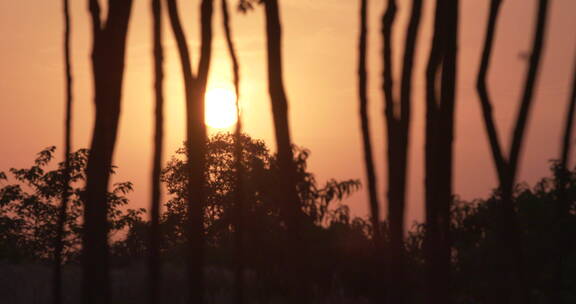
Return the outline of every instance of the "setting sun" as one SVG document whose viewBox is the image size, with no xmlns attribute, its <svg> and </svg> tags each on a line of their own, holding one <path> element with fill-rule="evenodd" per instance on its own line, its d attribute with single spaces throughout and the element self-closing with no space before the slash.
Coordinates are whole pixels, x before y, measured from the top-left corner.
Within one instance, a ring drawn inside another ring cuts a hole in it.
<svg viewBox="0 0 576 304">
<path fill-rule="evenodd" d="M 231 90 L 223 88 L 213 88 L 206 91 L 205 102 L 205 123 L 212 128 L 220 129 L 229 128 L 237 122 L 237 111 L 235 103 L 235 93 Z"/>
</svg>

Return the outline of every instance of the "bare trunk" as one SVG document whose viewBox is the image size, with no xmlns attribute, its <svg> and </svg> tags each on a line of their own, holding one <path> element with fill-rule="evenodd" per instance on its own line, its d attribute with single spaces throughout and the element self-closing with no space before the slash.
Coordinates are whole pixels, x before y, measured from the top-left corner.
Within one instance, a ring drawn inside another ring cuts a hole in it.
<svg viewBox="0 0 576 304">
<path fill-rule="evenodd" d="M 64 153 L 64 163 L 63 182 L 62 199 L 59 214 L 55 244 L 53 277 L 52 281 L 53 303 L 58 304 L 62 303 L 62 280 L 63 246 L 65 234 L 65 226 L 67 219 L 68 202 L 70 194 L 69 183 L 70 185 L 70 158 L 71 146 L 72 124 L 72 105 L 73 101 L 72 86 L 73 78 L 72 80 L 71 61 L 70 42 L 71 28 L 70 21 L 69 0 L 63 0 L 63 11 L 65 27 L 64 32 L 64 53 L 66 85 L 66 103 L 65 126 Z"/>
<path fill-rule="evenodd" d="M 385 99 L 385 113 L 387 132 L 388 188 L 388 221 L 390 229 L 390 236 L 389 253 L 387 258 L 389 271 L 387 280 L 389 288 L 388 299 L 389 303 L 405 303 L 406 291 L 404 240 L 404 226 L 407 180 L 408 156 L 411 110 L 411 86 L 416 45 L 422 9 L 422 0 L 415 0 L 412 4 L 412 10 L 405 39 L 400 98 L 399 103 L 394 96 L 392 54 L 393 50 L 392 35 L 397 7 L 395 1 L 389 1 L 387 9 L 382 19 L 383 51 L 384 65 L 383 80 L 383 88 Z"/>
<path fill-rule="evenodd" d="M 151 186 L 151 218 L 149 252 L 148 262 L 149 264 L 148 297 L 149 303 L 155 304 L 160 302 L 161 263 L 160 252 L 161 237 L 160 226 L 161 173 L 162 165 L 164 110 L 163 82 L 164 78 L 161 15 L 162 9 L 161 0 L 151 0 L 153 20 L 153 46 L 154 68 L 155 76 L 154 83 L 155 99 L 156 103 L 155 108 L 155 122 L 154 145 Z"/>
<path fill-rule="evenodd" d="M 453 137 L 454 129 L 454 114 L 457 64 L 458 8 L 459 0 L 439 0 L 437 3 L 432 47 L 427 70 L 426 152 L 426 232 L 425 253 L 426 257 L 428 289 L 427 298 L 428 303 L 450 303 L 449 289 L 450 283 L 450 208 L 452 200 Z M 438 80 L 440 76 L 440 93 L 436 87 Z"/>
<path fill-rule="evenodd" d="M 571 92 L 566 113 L 566 118 L 562 144 L 560 163 L 561 168 L 566 170 L 569 168 L 570 156 L 572 148 L 573 134 L 574 117 L 574 113 L 576 109 L 576 64 L 573 70 Z"/>
<path fill-rule="evenodd" d="M 204 100 L 211 55 L 213 0 L 203 0 L 201 4 L 201 48 L 199 66 L 197 76 L 193 84 L 192 95 L 187 106 L 187 121 L 188 127 L 187 138 L 189 161 L 189 185 L 188 194 L 189 200 L 188 209 L 189 221 L 188 226 L 190 230 L 189 237 L 189 286 L 191 293 L 188 303 L 203 303 L 205 286 L 203 269 L 204 265 L 204 248 L 205 244 L 204 221 L 204 214 L 205 198 L 204 187 L 206 178 L 205 173 L 206 134 Z"/>
<path fill-rule="evenodd" d="M 306 248 L 304 244 L 306 235 L 302 232 L 303 226 L 311 224 L 307 219 L 302 209 L 302 204 L 297 192 L 296 172 L 288 118 L 288 102 L 283 82 L 282 47 L 282 33 L 278 0 L 265 0 L 266 31 L 267 47 L 268 81 L 273 117 L 278 157 L 278 163 L 280 175 L 280 209 L 282 218 L 287 227 L 287 248 L 282 261 L 288 271 L 286 275 L 287 279 L 289 296 L 305 301 L 306 276 L 305 272 L 307 268 L 302 263 Z"/>
<path fill-rule="evenodd" d="M 132 4 L 132 0 L 109 1 L 108 6 L 108 16 L 105 24 L 101 24 L 100 15 L 100 7 L 97 0 L 90 0 L 90 10 L 92 18 L 94 39 L 92 58 L 95 94 L 94 100 L 96 111 L 95 123 L 87 167 L 87 174 L 85 198 L 83 246 L 83 299 L 86 304 L 91 303 L 105 304 L 110 302 L 110 292 L 108 250 L 107 191 L 119 120 L 125 59 L 126 39 L 128 26 Z"/>
<path fill-rule="evenodd" d="M 240 107 L 240 85 L 239 64 L 231 32 L 227 0 L 222 0 L 221 4 L 223 20 L 223 26 L 230 58 L 232 62 L 232 68 L 236 98 L 237 121 L 235 132 L 235 147 L 234 152 L 236 176 L 235 195 L 235 248 L 236 252 L 235 271 L 235 303 L 240 304 L 244 303 L 244 272 L 245 268 L 244 261 L 244 212 L 243 171 L 242 161 L 243 155 L 243 151 L 241 139 L 242 135 L 242 125 Z"/>
<path fill-rule="evenodd" d="M 406 158 L 402 159 L 402 151 L 401 142 L 403 137 L 399 119 L 396 113 L 404 110 L 397 104 L 394 93 L 393 61 L 392 57 L 393 47 L 392 35 L 397 9 L 396 0 L 388 0 L 388 4 L 385 12 L 382 17 L 383 55 L 383 82 L 382 87 L 384 94 L 385 109 L 384 113 L 387 133 L 387 179 L 388 221 L 390 236 L 390 241 L 385 259 L 386 268 L 385 281 L 388 287 L 386 297 L 388 303 L 404 303 L 404 294 L 402 290 L 404 286 L 404 278 L 401 272 L 403 261 L 402 247 L 403 239 L 402 235 L 404 214 L 405 180 L 406 172 L 401 169 L 406 167 Z"/>
<path fill-rule="evenodd" d="M 193 76 L 191 62 L 186 38 L 179 20 L 176 0 L 167 0 L 170 20 L 177 44 L 183 73 L 186 101 L 187 123 L 187 140 L 186 145 L 188 156 L 188 228 L 187 235 L 189 244 L 188 255 L 189 293 L 188 303 L 202 303 L 204 299 L 204 275 L 203 271 L 205 238 L 203 225 L 205 200 L 204 186 L 205 179 L 206 127 L 204 121 L 204 99 L 209 71 L 212 47 L 212 24 L 213 0 L 202 0 L 201 5 L 201 45 L 199 65 L 197 76 Z"/>
<path fill-rule="evenodd" d="M 271 100 L 276 139 L 278 154 L 278 158 L 284 199 L 282 203 L 283 216 L 288 226 L 293 232 L 299 230 L 298 226 L 301 225 L 304 216 L 301 207 L 301 203 L 296 190 L 295 170 L 288 117 L 288 102 L 284 88 L 283 77 L 282 54 L 282 34 L 278 4 L 278 0 L 265 0 L 266 16 L 268 71 L 269 92 Z"/>
<path fill-rule="evenodd" d="M 377 255 L 382 247 L 382 240 L 380 226 L 380 211 L 379 202 L 376 184 L 376 176 L 375 172 L 370 131 L 370 126 L 368 114 L 368 97 L 367 88 L 368 90 L 367 63 L 367 36 L 368 30 L 367 26 L 368 10 L 368 0 L 361 0 L 360 17 L 359 61 L 358 69 L 359 81 L 359 111 L 361 123 L 361 131 L 363 143 L 364 157 L 369 198 L 369 204 L 371 215 L 371 221 L 373 228 L 373 239 L 375 244 Z"/>
<path fill-rule="evenodd" d="M 566 254 L 571 252 L 570 241 L 570 233 L 568 232 L 567 225 L 569 217 L 570 204 L 567 195 L 567 188 L 570 177 L 570 157 L 572 149 L 574 116 L 574 112 L 576 109 L 576 64 L 574 67 L 571 92 L 566 114 L 566 118 L 562 144 L 561 156 L 557 174 L 558 186 L 557 184 L 558 200 L 556 207 L 557 226 L 556 236 L 557 234 L 557 256 L 556 277 L 553 281 L 553 292 L 551 299 L 556 302 L 561 302 L 560 296 L 563 290 L 563 278 L 565 274 L 565 262 L 567 258 Z"/>
<path fill-rule="evenodd" d="M 523 255 L 521 241 L 521 232 L 518 225 L 514 203 L 514 189 L 516 182 L 517 170 L 524 139 L 525 131 L 529 116 L 533 98 L 544 41 L 548 4 L 548 0 L 539 0 L 532 51 L 519 110 L 511 142 L 509 157 L 505 156 L 502 150 L 492 113 L 492 104 L 487 87 L 487 76 L 492 52 L 497 20 L 502 0 L 492 0 L 484 45 L 477 81 L 477 88 L 481 103 L 484 121 L 499 181 L 499 191 L 501 202 L 495 219 L 496 223 L 496 240 L 499 244 L 500 251 L 491 253 L 493 262 L 499 261 L 494 267 L 502 269 L 494 280 L 495 287 L 492 298 L 508 303 L 523 303 L 527 301 L 528 292 L 530 289 L 524 277 L 523 262 Z"/>
</svg>

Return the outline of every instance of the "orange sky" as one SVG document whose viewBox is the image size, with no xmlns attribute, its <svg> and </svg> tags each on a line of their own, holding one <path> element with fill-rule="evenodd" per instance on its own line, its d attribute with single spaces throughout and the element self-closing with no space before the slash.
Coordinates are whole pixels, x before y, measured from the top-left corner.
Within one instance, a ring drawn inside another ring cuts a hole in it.
<svg viewBox="0 0 576 304">
<path fill-rule="evenodd" d="M 364 178 L 356 94 L 358 0 L 282 0 L 281 5 L 284 30 L 285 77 L 289 100 L 292 132 L 295 144 L 311 149 L 310 168 L 321 181 L 331 178 Z M 0 139 L 0 171 L 31 164 L 34 154 L 48 145 L 62 145 L 64 105 L 64 81 L 62 63 L 62 21 L 60 1 L 20 0 L 0 2 Z M 551 2 L 550 19 L 542 67 L 522 162 L 520 180 L 532 183 L 548 173 L 549 161 L 557 155 L 576 46 L 576 0 L 556 0 Z M 129 34 L 120 134 L 114 161 L 120 167 L 115 181 L 133 181 L 136 189 L 130 196 L 132 204 L 147 207 L 151 156 L 153 100 L 152 95 L 151 21 L 148 0 L 135 0 Z M 474 88 L 475 77 L 484 31 L 489 0 L 462 0 L 455 156 L 455 190 L 462 197 L 468 199 L 487 195 L 495 185 L 494 172 L 480 115 L 479 103 Z M 506 0 L 503 5 L 490 81 L 496 108 L 496 116 L 503 140 L 507 140 L 516 112 L 526 62 L 522 55 L 529 51 L 536 0 Z M 254 137 L 265 139 L 273 148 L 273 135 L 266 81 L 265 42 L 262 8 L 247 15 L 233 14 L 233 25 L 241 66 L 245 130 Z M 88 147 L 93 116 L 90 56 L 91 39 L 87 0 L 72 0 L 74 95 L 74 148 Z M 414 89 L 413 135 L 411 145 L 408 220 L 420 219 L 423 214 L 423 98 L 424 72 L 431 32 L 433 1 L 425 1 L 426 12 L 421 35 Z M 382 95 L 379 89 L 381 71 L 379 21 L 385 2 L 371 0 L 370 85 L 372 127 L 380 184 L 384 185 L 384 123 L 382 119 Z M 182 142 L 184 134 L 184 111 L 183 90 L 177 52 L 165 18 L 167 124 L 166 129 L 166 154 L 170 156 Z M 215 21 L 214 54 L 209 86 L 230 86 L 230 70 L 218 14 Z M 181 15 L 192 45 L 192 57 L 198 59 L 198 0 L 180 0 Z M 356 215 L 366 215 L 366 195 L 363 191 L 346 200 Z M 401 45 L 410 1 L 402 0 L 395 40 Z M 395 49 L 395 58 L 400 59 L 402 49 Z"/>
</svg>

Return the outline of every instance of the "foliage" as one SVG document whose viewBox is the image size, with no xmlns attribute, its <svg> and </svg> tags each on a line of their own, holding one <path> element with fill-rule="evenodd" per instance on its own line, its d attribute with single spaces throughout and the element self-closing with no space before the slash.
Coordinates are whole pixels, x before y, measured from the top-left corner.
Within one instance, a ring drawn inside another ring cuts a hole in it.
<svg viewBox="0 0 576 304">
<path fill-rule="evenodd" d="M 553 176 L 541 179 L 535 186 L 519 185 L 515 188 L 514 203 L 517 222 L 521 232 L 523 257 L 516 257 L 521 260 L 524 275 L 529 283 L 530 298 L 536 303 L 547 303 L 558 290 L 562 290 L 567 303 L 576 300 L 576 282 L 573 275 L 576 271 L 576 240 L 572 237 L 563 240 L 559 238 L 561 229 L 567 235 L 572 236 L 576 234 L 576 171 L 565 172 L 562 176 L 556 163 L 552 165 Z M 486 297 L 493 288 L 492 281 L 494 277 L 501 276 L 506 260 L 501 258 L 501 251 L 496 219 L 502 203 L 499 193 L 495 191 L 493 195 L 486 199 L 479 199 L 469 202 L 455 198 L 451 212 L 452 218 L 451 229 L 452 251 L 452 286 L 455 303 L 484 303 L 491 300 Z M 423 245 L 426 226 L 420 223 L 410 232 L 406 242 L 407 250 L 416 273 L 423 268 Z M 561 267 L 565 273 L 572 274 L 562 276 L 562 287 L 555 286 L 558 273 L 559 252 L 565 256 Z M 558 207 L 563 199 L 568 205 L 569 212 L 564 220 L 559 221 Z M 559 179 L 565 175 L 564 188 L 558 188 L 562 184 Z M 559 242 L 564 242 L 564 252 L 559 251 Z"/>
<path fill-rule="evenodd" d="M 373 254 L 372 227 L 367 220 L 351 217 L 347 206 L 334 204 L 359 188 L 359 182 L 354 180 L 342 181 L 330 180 L 321 187 L 307 167 L 309 150 L 295 148 L 295 160 L 298 170 L 298 190 L 304 210 L 312 225 L 307 226 L 302 237 L 306 239 L 307 280 L 319 290 L 344 290 L 354 296 L 374 298 L 383 290 L 379 270 L 381 258 Z M 55 148 L 51 147 L 40 152 L 31 167 L 0 172 L 0 259 L 16 261 L 51 259 L 57 212 L 63 187 L 63 162 L 50 169 Z M 543 302 L 555 292 L 554 283 L 557 273 L 559 230 L 570 236 L 576 234 L 576 171 L 562 171 L 556 164 L 552 167 L 553 175 L 543 179 L 533 187 L 522 185 L 516 187 L 514 199 L 518 223 L 522 233 L 524 275 L 528 278 L 531 300 Z M 243 135 L 240 141 L 244 152 L 242 161 L 244 194 L 246 203 L 244 249 L 249 253 L 245 258 L 246 267 L 257 274 L 251 288 L 265 292 L 278 290 L 286 270 L 282 270 L 280 262 L 285 252 L 286 231 L 277 204 L 278 170 L 276 158 L 262 142 Z M 486 303 L 493 279 L 503 262 L 498 256 L 499 251 L 495 218 L 502 200 L 496 190 L 492 196 L 468 202 L 455 198 L 451 209 L 452 270 L 451 294 L 455 303 Z M 207 264 L 231 269 L 234 250 L 233 212 L 235 205 L 234 136 L 230 134 L 217 134 L 208 141 L 207 174 L 206 236 L 208 241 Z M 163 241 L 161 249 L 166 259 L 176 263 L 185 256 L 184 224 L 186 217 L 186 152 L 182 147 L 163 169 L 162 179 L 170 195 L 161 222 Z M 127 230 L 125 239 L 116 238 L 112 246 L 113 262 L 125 264 L 146 257 L 150 223 L 140 217 L 145 210 L 124 209 L 129 202 L 125 195 L 133 189 L 130 182 L 116 184 L 108 195 L 111 233 Z M 71 154 L 72 193 L 65 238 L 65 251 L 68 261 L 76 257 L 80 243 L 82 207 L 81 196 L 88 150 L 79 150 Z M 425 224 L 416 224 L 408 233 L 406 241 L 408 287 L 413 301 L 421 303 L 425 284 L 424 249 Z M 576 241 L 569 237 L 566 241 L 562 267 L 567 275 L 562 276 L 562 296 L 568 303 L 576 299 L 575 281 L 572 274 L 576 272 Z M 558 221 L 560 200 L 566 203 L 568 212 L 563 220 Z M 380 227 L 385 241 L 390 239 L 386 222 Z"/>
<path fill-rule="evenodd" d="M 265 231 L 271 236 L 284 230 L 278 204 L 280 179 L 276 156 L 271 154 L 263 141 L 253 139 L 246 135 L 241 135 L 241 142 L 243 153 L 242 163 L 243 177 L 242 181 L 244 198 L 246 204 L 245 217 L 250 220 L 246 225 L 246 235 L 261 235 Z M 234 136 L 230 134 L 217 134 L 208 140 L 207 149 L 206 170 L 207 179 L 206 190 L 207 196 L 205 225 L 209 242 L 214 246 L 231 239 L 233 211 L 235 204 L 236 179 L 234 153 Z M 308 150 L 295 148 L 295 160 L 298 176 L 298 191 L 303 204 L 302 208 L 309 217 L 310 221 L 318 225 L 326 225 L 333 221 L 338 221 L 349 214 L 346 206 L 340 206 L 331 209 L 333 203 L 342 199 L 359 188 L 361 184 L 356 180 L 339 181 L 329 180 L 324 186 L 319 186 L 313 174 L 307 170 L 307 160 L 310 154 Z M 187 168 L 185 148 L 180 148 L 163 171 L 162 180 L 166 183 L 170 198 L 166 204 L 167 209 L 162 218 L 166 242 L 184 242 L 184 227 L 187 211 L 186 172 Z M 173 247 L 178 244 L 171 244 L 167 247 Z"/>
<path fill-rule="evenodd" d="M 58 212 L 64 187 L 64 162 L 59 162 L 53 170 L 49 168 L 56 149 L 52 146 L 41 151 L 31 167 L 18 169 L 13 168 L 9 170 L 9 174 L 0 171 L 0 239 L 0 258 L 44 260 L 51 259 L 57 230 Z M 64 233 L 64 256 L 68 259 L 76 256 L 81 242 L 83 203 L 82 199 L 83 185 L 86 177 L 85 170 L 89 152 L 84 148 L 70 154 L 70 169 L 71 193 Z M 113 190 L 108 193 L 108 212 L 111 235 L 129 226 L 144 213 L 144 209 L 122 209 L 129 203 L 126 194 L 132 191 L 132 182 L 122 182 L 113 184 Z"/>
</svg>

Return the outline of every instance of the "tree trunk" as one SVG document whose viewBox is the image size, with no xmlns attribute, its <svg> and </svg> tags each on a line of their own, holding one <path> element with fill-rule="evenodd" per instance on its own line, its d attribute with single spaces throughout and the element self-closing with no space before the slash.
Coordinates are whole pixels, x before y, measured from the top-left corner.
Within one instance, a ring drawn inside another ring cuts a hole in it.
<svg viewBox="0 0 576 304">
<path fill-rule="evenodd" d="M 450 303 L 450 298 L 449 290 L 450 282 L 450 208 L 452 200 L 453 137 L 454 127 L 454 115 L 457 63 L 458 8 L 459 0 L 438 0 L 436 10 L 433 42 L 427 70 L 427 83 L 426 146 L 425 152 L 426 164 L 426 236 L 425 249 L 428 287 L 427 298 L 427 303 Z M 436 84 L 440 75 L 440 92 L 437 92 Z"/>
<path fill-rule="evenodd" d="M 236 177 L 235 178 L 235 217 L 234 215 L 236 256 L 235 267 L 235 303 L 240 304 L 244 303 L 244 272 L 245 268 L 244 261 L 244 212 L 245 208 L 244 203 L 243 180 L 243 168 L 242 164 L 243 150 L 241 139 L 242 137 L 242 125 L 240 107 L 239 101 L 240 97 L 240 85 L 239 64 L 238 59 L 233 41 L 231 32 L 227 0 L 222 0 L 221 5 L 224 31 L 230 58 L 232 63 L 232 68 L 236 99 L 237 120 L 235 132 L 235 147 L 234 152 Z"/>
<path fill-rule="evenodd" d="M 164 78 L 161 15 L 162 9 L 161 0 L 152 0 L 151 4 L 153 20 L 153 46 L 154 68 L 155 77 L 154 81 L 155 107 L 155 122 L 154 145 L 152 169 L 151 190 L 151 218 L 148 265 L 149 269 L 148 288 L 148 299 L 150 304 L 156 304 L 160 302 L 161 265 L 160 250 L 161 241 L 160 218 L 161 180 L 163 141 L 164 107 L 163 84 Z"/>
<path fill-rule="evenodd" d="M 205 179 L 206 127 L 204 121 L 204 99 L 208 77 L 212 48 L 212 24 L 213 0 L 202 0 L 201 5 L 201 33 L 200 58 L 197 76 L 194 77 L 186 38 L 179 20 L 176 0 L 168 0 L 168 10 L 171 24 L 175 37 L 180 57 L 183 74 L 186 100 L 187 126 L 187 140 L 186 145 L 188 156 L 188 228 L 187 235 L 189 244 L 188 255 L 189 293 L 188 303 L 202 303 L 204 299 L 204 275 L 203 271 L 204 261 L 204 247 L 205 239 L 203 223 L 204 219 L 205 196 L 204 189 Z"/>
<path fill-rule="evenodd" d="M 361 125 L 361 131 L 363 143 L 364 157 L 369 198 L 369 206 L 371 214 L 371 221 L 373 228 L 373 238 L 377 254 L 381 253 L 382 241 L 380 226 L 380 211 L 379 202 L 376 184 L 377 184 L 373 158 L 369 119 L 368 114 L 368 97 L 367 88 L 368 90 L 367 63 L 367 39 L 368 29 L 367 25 L 368 11 L 368 0 L 361 0 L 360 17 L 359 59 L 358 71 L 359 79 L 359 110 Z"/>
<path fill-rule="evenodd" d="M 571 92 L 566 114 L 566 118 L 562 143 L 560 162 L 557 171 L 557 181 L 558 201 L 556 206 L 557 230 L 555 234 L 557 235 L 557 255 L 556 276 L 552 283 L 553 288 L 551 288 L 552 294 L 550 298 L 555 302 L 560 303 L 563 289 L 563 279 L 565 272 L 565 268 L 564 264 L 567 258 L 567 254 L 571 252 L 570 235 L 567 224 L 569 219 L 570 211 L 570 206 L 569 199 L 567 195 L 567 189 L 570 179 L 570 158 L 572 147 L 573 136 L 574 112 L 576 109 L 576 65 L 574 65 Z"/>
<path fill-rule="evenodd" d="M 70 194 L 69 183 L 70 185 L 70 161 L 72 126 L 72 105 L 73 101 L 72 86 L 73 78 L 72 80 L 71 61 L 70 42 L 71 28 L 70 21 L 69 0 L 63 0 L 63 11 L 65 28 L 64 31 L 64 53 L 66 85 L 66 103 L 64 147 L 64 165 L 63 182 L 62 199 L 59 214 L 55 244 L 53 277 L 52 281 L 53 303 L 58 304 L 62 303 L 62 266 L 63 260 L 62 256 L 63 252 L 65 232 L 65 226 L 67 219 L 68 202 Z"/>
<path fill-rule="evenodd" d="M 303 302 L 306 295 L 303 295 L 305 285 L 302 280 L 306 278 L 306 268 L 302 263 L 305 248 L 304 241 L 305 235 L 302 231 L 304 225 L 310 224 L 301 208 L 302 204 L 297 192 L 296 171 L 292 147 L 288 116 L 288 102 L 283 82 L 282 47 L 282 33 L 278 0 L 264 0 L 265 8 L 267 45 L 268 78 L 269 92 L 272 108 L 278 157 L 278 164 L 281 178 L 280 183 L 281 190 L 280 203 L 281 215 L 287 227 L 288 236 L 286 253 L 283 258 L 287 271 L 287 281 L 289 285 L 288 289 L 291 296 L 300 297 Z"/>
<path fill-rule="evenodd" d="M 288 117 L 288 102 L 284 87 L 283 78 L 282 51 L 282 34 L 279 11 L 278 0 L 265 0 L 266 18 L 267 48 L 268 75 L 269 91 L 271 100 L 277 147 L 279 167 L 282 178 L 282 185 L 284 201 L 282 203 L 285 221 L 292 230 L 298 230 L 297 226 L 302 224 L 301 222 L 304 216 L 301 207 L 301 203 L 296 190 L 296 174 L 292 148 L 290 131 Z"/>
<path fill-rule="evenodd" d="M 571 93 L 569 99 L 566 115 L 565 126 L 563 134 L 562 147 L 560 161 L 560 167 L 565 170 L 569 169 L 570 156 L 572 148 L 574 117 L 574 113 L 576 109 L 576 63 L 573 69 L 571 88 Z"/>
<path fill-rule="evenodd" d="M 389 253 L 387 257 L 388 280 L 386 280 L 389 287 L 388 298 L 389 303 L 404 303 L 407 292 L 406 288 L 404 246 L 404 226 L 407 180 L 408 154 L 411 113 L 411 86 L 416 45 L 421 16 L 422 0 L 413 0 L 412 9 L 405 40 L 400 97 L 399 103 L 394 96 L 392 51 L 393 52 L 392 34 L 397 9 L 396 2 L 391 0 L 382 19 L 383 51 L 384 65 L 383 80 L 383 88 L 385 99 L 385 113 L 387 133 L 387 143 L 388 179 L 387 183 L 388 195 L 388 219 L 390 235 Z"/>
<path fill-rule="evenodd" d="M 514 188 L 516 184 L 517 170 L 524 139 L 525 131 L 532 103 L 544 41 L 548 4 L 548 0 L 539 0 L 533 44 L 522 97 L 511 143 L 509 157 L 504 157 L 492 113 L 492 104 L 487 87 L 487 76 L 492 52 L 497 20 L 502 0 L 492 0 L 484 45 L 477 81 L 477 88 L 481 103 L 484 121 L 499 181 L 499 189 L 500 203 L 495 220 L 496 240 L 501 251 L 491 253 L 491 267 L 502 269 L 494 279 L 494 292 L 490 296 L 494 301 L 498 300 L 507 303 L 526 303 L 530 288 L 524 274 L 522 244 L 522 234 L 518 225 L 514 203 Z"/>
<path fill-rule="evenodd" d="M 92 69 L 93 67 L 95 95 L 94 99 L 96 111 L 95 122 L 87 166 L 85 200 L 83 246 L 83 303 L 105 304 L 110 302 L 110 293 L 108 251 L 107 197 L 106 197 L 119 121 L 125 58 L 126 40 L 128 26 L 132 4 L 131 0 L 109 1 L 107 19 L 105 24 L 101 24 L 100 15 L 100 7 L 97 0 L 90 0 L 90 10 L 92 18 L 93 34 Z"/>
</svg>

